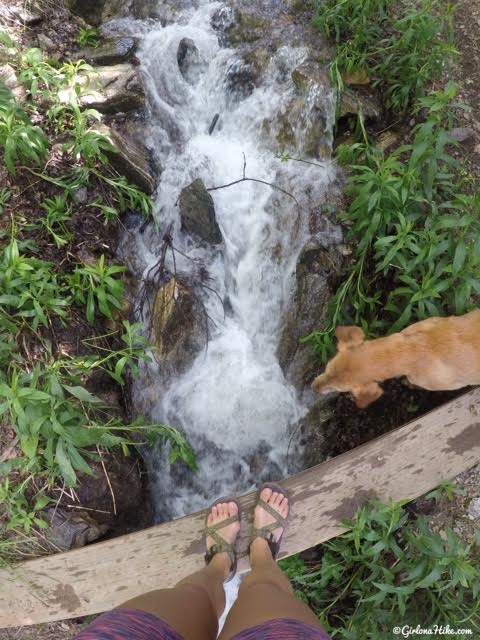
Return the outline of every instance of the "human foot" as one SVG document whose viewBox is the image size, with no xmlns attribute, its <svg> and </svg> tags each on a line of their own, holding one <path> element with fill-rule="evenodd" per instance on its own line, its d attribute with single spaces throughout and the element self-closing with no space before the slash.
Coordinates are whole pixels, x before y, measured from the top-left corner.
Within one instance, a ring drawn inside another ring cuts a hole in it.
<svg viewBox="0 0 480 640">
<path fill-rule="evenodd" d="M 223 569 L 224 577 L 226 578 L 231 577 L 235 574 L 237 561 L 234 545 L 240 529 L 240 516 L 238 504 L 234 501 L 226 501 L 214 502 L 206 519 L 206 542 L 207 552 L 205 556 L 205 560 L 207 564 L 213 562 Z"/>
<path fill-rule="evenodd" d="M 252 536 L 252 541 L 250 547 L 250 557 L 253 564 L 257 552 L 263 554 L 268 546 L 274 559 L 278 554 L 281 540 L 289 513 L 289 504 L 288 497 L 283 493 L 279 487 L 277 491 L 274 485 L 262 489 L 255 509 Z"/>
</svg>

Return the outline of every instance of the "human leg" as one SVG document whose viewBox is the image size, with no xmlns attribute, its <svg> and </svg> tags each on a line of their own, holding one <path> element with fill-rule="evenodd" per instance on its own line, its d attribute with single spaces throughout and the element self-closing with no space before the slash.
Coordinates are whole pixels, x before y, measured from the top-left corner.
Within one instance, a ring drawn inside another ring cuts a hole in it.
<svg viewBox="0 0 480 640">
<path fill-rule="evenodd" d="M 318 619 L 308 606 L 295 597 L 291 584 L 274 559 L 268 543 L 264 538 L 259 537 L 253 540 L 250 549 L 251 572 L 241 585 L 238 598 L 228 616 L 219 640 L 228 640 L 241 632 L 271 620 L 282 619 L 296 620 L 321 629 Z M 287 518 L 289 511 L 288 498 L 279 492 L 274 491 L 270 488 L 264 488 L 259 497 L 267 504 L 283 519 Z M 255 508 L 254 528 L 259 529 L 271 526 L 275 523 L 275 516 L 268 512 L 260 504 Z M 273 540 L 278 541 L 283 533 L 283 526 L 279 526 L 272 531 Z"/>
<path fill-rule="evenodd" d="M 173 588 L 153 591 L 125 602 L 116 610 L 99 618 L 79 636 L 79 640 L 96 640 L 108 637 L 149 640 L 200 640 L 215 640 L 218 629 L 218 620 L 224 610 L 225 602 L 223 583 L 230 573 L 232 565 L 231 553 L 224 552 L 215 552 L 208 565 L 199 571 L 183 579 Z M 212 507 L 206 523 L 208 535 L 206 541 L 208 551 L 233 544 L 240 528 L 238 508 L 236 502 L 222 502 Z M 111 631 L 114 635 L 105 634 Z"/>
</svg>

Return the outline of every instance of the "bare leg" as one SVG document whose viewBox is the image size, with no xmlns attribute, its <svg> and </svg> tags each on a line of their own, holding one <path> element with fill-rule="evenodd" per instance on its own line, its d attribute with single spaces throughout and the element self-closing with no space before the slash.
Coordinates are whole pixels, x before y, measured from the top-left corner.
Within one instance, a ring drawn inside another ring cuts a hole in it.
<svg viewBox="0 0 480 640">
<path fill-rule="evenodd" d="M 225 599 L 223 583 L 230 572 L 230 559 L 227 553 L 216 554 L 208 566 L 180 581 L 174 588 L 154 591 L 126 602 L 119 607 L 141 610 L 153 614 L 167 623 L 187 640 L 215 640 L 218 630 L 218 620 L 225 607 Z M 220 504 L 213 507 L 207 522 L 208 526 L 212 526 L 238 513 L 238 508 L 234 502 Z M 220 530 L 220 536 L 229 542 L 234 542 L 240 527 L 239 521 Z M 207 537 L 207 548 L 211 548 L 215 541 Z"/>
<path fill-rule="evenodd" d="M 227 640 L 245 630 L 271 620 L 282 618 L 299 620 L 322 629 L 318 619 L 309 607 L 295 597 L 290 582 L 273 559 L 267 542 L 263 538 L 258 538 L 251 543 L 250 556 L 252 571 L 242 584 L 237 601 L 232 608 L 228 616 L 223 630 L 220 636 L 220 640 Z M 288 499 L 266 487 L 261 494 L 261 498 L 268 503 L 282 516 L 286 519 L 289 510 Z M 255 509 L 254 527 L 259 528 L 274 523 L 274 518 L 259 505 Z M 278 540 L 282 532 L 281 527 L 274 532 L 274 537 Z"/>
</svg>

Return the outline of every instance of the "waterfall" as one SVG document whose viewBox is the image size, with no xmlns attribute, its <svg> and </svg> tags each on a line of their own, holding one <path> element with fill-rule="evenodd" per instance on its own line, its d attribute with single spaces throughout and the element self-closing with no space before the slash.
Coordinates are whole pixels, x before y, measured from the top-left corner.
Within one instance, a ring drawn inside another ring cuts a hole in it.
<svg viewBox="0 0 480 640">
<path fill-rule="evenodd" d="M 282 317 L 293 293 L 296 260 L 308 236 L 308 213 L 323 200 L 336 174 L 332 164 L 307 164 L 279 157 L 278 133 L 291 116 L 288 109 L 296 90 L 291 74 L 308 56 L 308 48 L 283 45 L 273 52 L 257 86 L 243 73 L 245 64 L 238 52 L 219 43 L 219 34 L 212 26 L 212 16 L 223 8 L 223 3 L 202 1 L 198 8 L 184 11 L 174 24 L 122 21 L 122 29 L 141 36 L 139 58 L 148 96 L 150 115 L 147 144 L 161 169 L 155 201 L 155 214 L 158 226 L 124 239 L 122 256 L 139 280 L 159 258 L 163 232 L 171 223 L 176 265 L 168 252 L 168 268 L 184 274 L 200 268 L 208 275 L 208 286 L 199 291 L 208 322 L 208 343 L 186 371 L 173 379 L 165 379 L 157 362 L 142 366 L 141 378 L 134 383 L 135 410 L 156 422 L 163 422 L 183 430 L 196 452 L 199 466 L 197 473 L 169 463 L 164 453 L 153 451 L 147 455 L 157 522 L 177 517 L 205 507 L 218 496 L 245 493 L 261 480 L 278 479 L 302 467 L 302 449 L 295 428 L 306 409 L 298 399 L 295 389 L 286 381 L 276 357 Z M 215 246 L 202 244 L 180 229 L 178 201 L 181 190 L 199 177 L 209 189 L 234 182 L 245 176 L 264 182 L 242 181 L 230 187 L 211 191 L 223 242 Z M 328 88 L 319 96 L 317 87 L 305 104 L 302 118 L 292 123 L 292 129 L 304 129 L 320 100 L 324 101 L 328 131 L 333 129 L 334 100 Z M 199 51 L 187 74 L 180 70 L 177 55 L 180 44 L 187 37 Z M 208 130 L 216 113 L 220 117 L 211 135 Z"/>
</svg>

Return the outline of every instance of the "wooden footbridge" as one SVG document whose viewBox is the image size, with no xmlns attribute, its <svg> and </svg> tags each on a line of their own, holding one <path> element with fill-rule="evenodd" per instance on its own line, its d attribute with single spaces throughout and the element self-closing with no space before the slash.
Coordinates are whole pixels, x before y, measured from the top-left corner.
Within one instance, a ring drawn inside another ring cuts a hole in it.
<svg viewBox="0 0 480 640">
<path fill-rule="evenodd" d="M 292 500 L 292 516 L 282 549 L 284 558 L 341 534 L 340 522 L 349 517 L 370 497 L 385 501 L 415 498 L 434 488 L 443 481 L 452 478 L 480 461 L 480 387 L 410 423 L 366 444 L 288 479 L 282 483 L 290 492 Z M 202 534 L 205 512 L 200 512 L 146 530 L 65 553 L 33 560 L 0 571 L 0 628 L 59 620 L 103 612 L 147 591 L 172 586 L 179 580 L 203 565 L 204 544 Z M 242 496 L 240 500 L 244 514 L 240 547 L 245 554 L 249 524 L 247 517 L 252 511 L 254 494 Z M 244 556 L 240 562 L 240 571 L 247 571 L 248 565 Z"/>
</svg>

